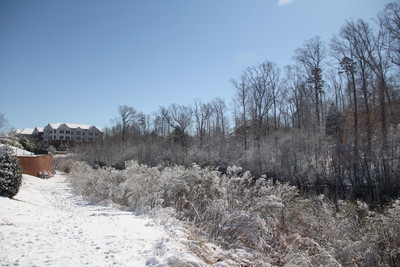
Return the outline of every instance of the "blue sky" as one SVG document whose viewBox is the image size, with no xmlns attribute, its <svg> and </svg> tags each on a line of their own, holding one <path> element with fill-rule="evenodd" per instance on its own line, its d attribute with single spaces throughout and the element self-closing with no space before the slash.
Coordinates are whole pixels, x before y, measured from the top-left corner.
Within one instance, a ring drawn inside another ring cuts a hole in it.
<svg viewBox="0 0 400 267">
<path fill-rule="evenodd" d="M 5 114 L 10 127 L 19 128 L 43 126 L 50 122 L 65 122 L 97 125 L 102 127 L 111 125 L 110 119 L 116 117 L 118 105 L 128 105 L 145 114 L 149 114 L 173 103 L 188 105 L 193 103 L 193 99 L 198 98 L 205 102 L 217 97 L 224 98 L 228 105 L 235 91 L 228 80 L 238 77 L 244 68 L 266 60 L 273 61 L 281 67 L 293 63 L 292 58 L 294 50 L 302 45 L 304 41 L 319 34 L 327 44 L 348 18 L 362 18 L 370 21 L 391 0 L 196 0 L 67 0 L 0 0 L 0 112 Z"/>
</svg>

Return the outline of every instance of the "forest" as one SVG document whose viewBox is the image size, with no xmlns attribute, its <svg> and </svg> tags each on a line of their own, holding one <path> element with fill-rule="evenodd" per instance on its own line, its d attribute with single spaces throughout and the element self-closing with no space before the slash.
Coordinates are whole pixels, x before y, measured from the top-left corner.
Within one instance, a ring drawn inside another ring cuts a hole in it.
<svg viewBox="0 0 400 267">
<path fill-rule="evenodd" d="M 257 177 L 265 177 L 274 182 L 284 182 L 297 187 L 300 193 L 307 196 L 323 194 L 335 203 L 341 200 L 360 200 L 378 208 L 389 203 L 400 195 L 400 4 L 389 3 L 371 22 L 360 19 L 347 20 L 327 44 L 318 35 L 307 40 L 293 52 L 293 64 L 280 68 L 276 63 L 266 60 L 243 70 L 240 76 L 230 80 L 235 97 L 228 102 L 220 97 L 207 102 L 197 99 L 188 104 L 172 104 L 163 107 L 151 114 L 145 114 L 128 105 L 121 105 L 111 127 L 105 129 L 105 137 L 103 141 L 72 147 L 76 159 L 86 161 L 93 167 L 112 166 L 117 169 L 125 169 L 125 161 L 134 160 L 149 166 L 192 166 L 193 162 L 199 166 L 225 173 L 229 166 L 235 165 L 251 172 L 256 183 Z"/>
</svg>

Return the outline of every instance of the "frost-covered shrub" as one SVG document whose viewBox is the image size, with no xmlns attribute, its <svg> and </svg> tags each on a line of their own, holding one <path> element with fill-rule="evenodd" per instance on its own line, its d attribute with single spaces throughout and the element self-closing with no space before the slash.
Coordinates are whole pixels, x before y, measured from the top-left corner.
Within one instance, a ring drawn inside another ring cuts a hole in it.
<svg viewBox="0 0 400 267">
<path fill-rule="evenodd" d="M 218 224 L 219 228 L 214 232 L 214 236 L 223 244 L 228 248 L 233 246 L 238 247 L 245 247 L 264 252 L 270 252 L 272 251 L 274 235 L 273 230 L 266 220 L 260 217 L 259 214 L 248 211 L 234 211 L 236 212 L 226 213 L 222 220 Z"/>
<path fill-rule="evenodd" d="M 392 205 L 388 207 L 382 212 L 371 211 L 365 203 L 359 202 L 355 203 L 340 201 L 340 210 L 336 215 L 337 230 L 334 241 L 331 245 L 335 250 L 335 257 L 344 265 L 373 266 L 400 266 L 400 200 L 396 200 Z"/>
<path fill-rule="evenodd" d="M 125 170 L 121 171 L 121 175 L 117 180 L 121 181 L 112 193 L 112 197 L 120 200 L 120 204 L 124 200 L 126 200 L 127 205 L 139 213 L 144 213 L 161 206 L 163 202 L 162 196 L 164 183 L 160 177 L 160 173 L 157 168 L 153 168 L 138 164 L 136 161 L 130 161 L 125 164 L 126 166 Z"/>
<path fill-rule="evenodd" d="M 110 167 L 106 167 L 99 169 L 94 169 L 85 163 L 81 162 L 77 162 L 72 166 L 71 177 L 71 184 L 76 193 L 86 196 L 91 202 L 99 202 L 105 200 L 111 200 L 118 204 L 130 207 L 139 213 L 143 213 L 161 205 L 162 201 L 162 188 L 163 183 L 158 178 L 158 172 L 157 168 L 151 168 L 141 165 L 134 161 L 126 162 L 126 168 L 123 170 L 117 170 Z"/>
<path fill-rule="evenodd" d="M 164 205 L 165 207 L 169 206 L 174 207 L 179 214 L 184 217 L 194 221 L 202 221 L 206 211 L 213 200 L 224 198 L 226 194 L 226 190 L 219 172 L 207 169 L 203 169 L 196 165 L 194 165 L 190 168 L 179 167 L 165 168 L 161 173 L 161 177 L 164 182 L 164 192 L 163 196 L 165 201 Z"/>
<path fill-rule="evenodd" d="M 398 199 L 383 213 L 377 218 L 369 217 L 370 222 L 369 225 L 375 226 L 368 229 L 374 233 L 372 236 L 371 241 L 379 257 L 375 257 L 380 260 L 380 262 L 388 263 L 389 266 L 400 266 L 400 199 Z"/>
<path fill-rule="evenodd" d="M 287 237 L 285 241 L 286 243 L 284 254 L 283 262 L 289 266 L 307 266 L 311 267 L 316 266 L 323 266 L 338 267 L 342 266 L 332 255 L 330 252 L 313 239 L 308 237 L 304 237 L 299 234 L 294 234 Z"/>
<path fill-rule="evenodd" d="M 23 148 L 24 149 L 28 151 L 33 152 L 35 149 L 35 144 L 29 139 L 25 137 L 21 137 L 20 139 L 19 137 L 19 142 Z"/>
<path fill-rule="evenodd" d="M 81 162 L 77 162 L 72 166 L 71 177 L 72 177 L 71 182 L 72 188 L 74 189 L 75 193 L 80 194 L 86 197 L 93 202 L 98 202 L 109 199 L 109 192 L 112 185 L 111 181 L 110 170 L 108 169 L 101 169 L 95 170 L 91 167 L 85 163 Z"/>
<path fill-rule="evenodd" d="M 103 168 L 95 169 L 84 163 L 74 163 L 71 173 L 71 185 L 77 193 L 84 195 L 93 202 L 108 200 L 131 208 L 139 213 L 147 213 L 158 209 L 173 210 L 172 214 L 179 219 L 190 222 L 196 229 L 227 249 L 242 255 L 264 255 L 272 265 L 308 266 L 398 266 L 400 262 L 400 199 L 382 213 L 370 211 L 365 203 L 339 202 L 336 207 L 322 195 L 307 199 L 299 196 L 297 188 L 284 183 L 274 182 L 265 177 L 255 178 L 248 172 L 244 172 L 238 167 L 228 167 L 225 174 L 195 165 L 189 168 L 178 166 L 166 166 L 150 167 L 139 164 L 135 161 L 125 162 L 125 169 Z M 249 265 L 255 263 L 249 260 Z"/>
<path fill-rule="evenodd" d="M 16 147 L 22 149 L 23 149 L 23 146 L 17 141 L 9 139 L 4 139 L 6 140 L 2 140 L 1 143 L 6 145 Z"/>
<path fill-rule="evenodd" d="M 18 192 L 22 182 L 22 178 L 21 169 L 18 158 L 13 154 L 12 149 L 7 146 L 2 146 L 0 149 L 0 196 L 11 197 L 15 196 Z"/>
<path fill-rule="evenodd" d="M 55 169 L 61 171 L 65 173 L 70 173 L 70 172 L 75 161 L 68 157 L 55 157 L 53 158 L 54 164 Z"/>
</svg>

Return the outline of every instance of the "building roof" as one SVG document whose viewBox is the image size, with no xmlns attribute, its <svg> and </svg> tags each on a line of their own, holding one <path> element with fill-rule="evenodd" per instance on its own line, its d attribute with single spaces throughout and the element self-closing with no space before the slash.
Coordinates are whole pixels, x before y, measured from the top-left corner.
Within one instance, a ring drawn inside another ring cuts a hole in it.
<svg viewBox="0 0 400 267">
<path fill-rule="evenodd" d="M 34 130 L 34 128 L 22 128 L 24 129 L 20 129 L 16 130 L 16 134 L 19 135 L 32 135 L 32 134 Z"/>
<path fill-rule="evenodd" d="M 102 129 L 98 127 L 91 125 L 80 124 L 66 123 L 56 122 L 58 123 L 49 123 L 48 125 L 53 129 L 57 129 L 61 126 L 64 125 L 68 127 L 68 128 L 75 129 L 79 128 L 84 130 L 88 130 L 92 128 L 95 128 L 102 132 Z"/>
<path fill-rule="evenodd" d="M 38 132 L 43 132 L 44 131 L 44 127 L 35 127 L 35 130 Z"/>
</svg>

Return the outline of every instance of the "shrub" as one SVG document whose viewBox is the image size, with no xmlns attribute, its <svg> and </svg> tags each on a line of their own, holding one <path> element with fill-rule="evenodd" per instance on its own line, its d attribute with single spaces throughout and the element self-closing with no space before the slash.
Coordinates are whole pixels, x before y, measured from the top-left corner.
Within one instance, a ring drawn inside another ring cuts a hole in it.
<svg viewBox="0 0 400 267">
<path fill-rule="evenodd" d="M 316 196 L 308 199 L 300 197 L 297 188 L 284 183 L 275 182 L 265 177 L 257 178 L 237 167 L 228 167 L 225 174 L 195 165 L 189 168 L 180 166 L 154 167 L 139 164 L 135 161 L 125 162 L 125 169 L 119 170 L 104 167 L 96 170 L 81 161 L 72 166 L 71 183 L 76 192 L 84 195 L 94 202 L 110 200 L 121 205 L 127 206 L 139 213 L 146 213 L 163 208 L 169 208 L 174 216 L 195 226 L 200 233 L 204 233 L 212 240 L 236 255 L 240 255 L 241 260 L 248 259 L 250 265 L 255 263 L 252 256 L 257 255 L 257 260 L 269 262 L 274 265 L 303 266 L 400 266 L 400 200 L 396 201 L 382 213 L 370 211 L 365 203 L 339 201 L 337 207 L 322 195 Z"/>
<path fill-rule="evenodd" d="M 29 139 L 25 137 L 21 137 L 19 140 L 19 142 L 25 150 L 30 151 L 28 152 L 33 152 L 35 149 L 35 144 Z"/>
<path fill-rule="evenodd" d="M 54 165 L 56 170 L 66 173 L 70 173 L 72 166 L 74 163 L 74 162 L 71 158 L 67 157 L 53 157 Z"/>
<path fill-rule="evenodd" d="M 9 139 L 4 139 L 6 140 L 2 140 L 2 142 L 3 144 L 15 147 L 22 149 L 23 149 L 23 146 L 17 141 L 16 141 Z"/>
<path fill-rule="evenodd" d="M 0 149 L 0 196 L 9 197 L 11 198 L 17 194 L 22 182 L 22 178 L 21 169 L 18 158 L 14 155 L 11 149 L 7 146 L 2 146 Z"/>
</svg>

